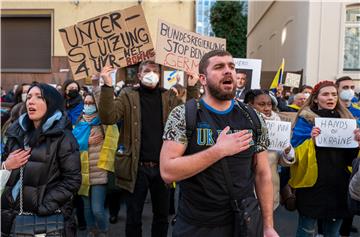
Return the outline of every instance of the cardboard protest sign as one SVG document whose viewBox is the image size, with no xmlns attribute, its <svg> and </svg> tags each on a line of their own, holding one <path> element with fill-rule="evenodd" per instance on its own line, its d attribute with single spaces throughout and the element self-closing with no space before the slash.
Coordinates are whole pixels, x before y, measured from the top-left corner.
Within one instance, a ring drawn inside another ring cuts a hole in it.
<svg viewBox="0 0 360 237">
<path fill-rule="evenodd" d="M 358 147 L 358 143 L 355 140 L 354 131 L 356 128 L 356 119 L 347 119 L 325 118 L 315 118 L 315 126 L 320 128 L 320 135 L 316 137 L 316 145 L 320 147 L 348 148 L 353 148 Z"/>
<path fill-rule="evenodd" d="M 157 63 L 176 69 L 182 70 L 186 72 L 192 72 L 190 71 L 198 72 L 198 65 L 203 55 L 209 51 L 217 49 L 226 50 L 226 39 L 204 36 L 200 35 L 196 33 L 188 31 L 175 25 L 159 20 L 158 29 L 156 49 L 156 55 L 155 59 Z"/>
<path fill-rule="evenodd" d="M 291 127 L 291 123 L 289 122 L 280 121 L 266 120 L 266 124 L 270 141 L 270 146 L 267 148 L 270 150 L 277 150 L 281 151 L 285 149 L 290 145 Z"/>
<path fill-rule="evenodd" d="M 279 117 L 280 115 L 281 121 L 284 121 L 291 122 L 292 126 L 294 125 L 297 113 L 295 112 L 278 112 Z"/>
<path fill-rule="evenodd" d="M 124 67 L 135 64 L 141 61 L 153 58 L 155 54 L 152 42 L 148 28 L 141 5 L 137 5 L 129 8 L 108 13 L 80 22 L 76 24 L 59 30 L 67 55 L 72 72 L 75 80 L 81 79 L 101 71 L 103 66 L 108 65 L 118 68 Z"/>
<path fill-rule="evenodd" d="M 284 84 L 285 86 L 298 88 L 300 84 L 301 76 L 301 74 L 291 73 L 287 73 L 286 76 L 285 80 L 285 84 Z"/>
<path fill-rule="evenodd" d="M 180 70 L 175 70 L 171 71 L 164 71 L 164 75 L 163 86 L 165 89 L 169 89 L 176 84 L 180 84 L 180 85 L 184 86 L 184 72 Z"/>
<path fill-rule="evenodd" d="M 262 64 L 262 60 L 258 59 L 235 58 L 234 58 L 235 67 L 236 69 L 240 69 L 241 71 L 246 73 L 247 77 L 246 84 L 246 89 L 260 89 L 261 68 Z"/>
</svg>

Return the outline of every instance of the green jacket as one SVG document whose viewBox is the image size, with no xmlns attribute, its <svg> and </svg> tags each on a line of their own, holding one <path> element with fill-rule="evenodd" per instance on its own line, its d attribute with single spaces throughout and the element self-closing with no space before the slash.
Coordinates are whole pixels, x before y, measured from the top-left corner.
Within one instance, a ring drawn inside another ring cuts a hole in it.
<svg viewBox="0 0 360 237">
<path fill-rule="evenodd" d="M 113 96 L 113 87 L 102 86 L 101 90 L 99 106 L 99 115 L 100 119 L 103 124 L 114 124 L 120 121 L 123 121 L 121 128 L 118 145 L 122 144 L 125 150 L 116 152 L 115 163 L 115 181 L 116 185 L 130 192 L 133 192 L 137 175 L 140 152 L 141 130 L 141 121 L 140 98 L 138 88 L 124 88 L 118 97 L 114 99 Z M 182 103 L 171 90 L 162 90 L 163 125 L 165 124 L 169 114 L 173 108 Z M 196 87 L 188 87 L 188 98 L 192 97 L 196 92 Z"/>
</svg>

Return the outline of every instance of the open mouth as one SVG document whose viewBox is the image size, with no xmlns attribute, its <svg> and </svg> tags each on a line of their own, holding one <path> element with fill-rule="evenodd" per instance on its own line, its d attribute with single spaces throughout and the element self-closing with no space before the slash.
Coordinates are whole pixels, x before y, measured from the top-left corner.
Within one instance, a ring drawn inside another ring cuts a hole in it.
<svg viewBox="0 0 360 237">
<path fill-rule="evenodd" d="M 226 86 L 232 86 L 234 82 L 232 78 L 230 77 L 226 78 L 225 78 L 221 81 L 221 85 L 222 84 Z"/>
<path fill-rule="evenodd" d="M 264 111 L 264 114 L 269 117 L 271 116 L 271 111 Z"/>
<path fill-rule="evenodd" d="M 28 113 L 32 113 L 36 112 L 36 109 L 31 107 L 29 108 L 28 109 Z"/>
<path fill-rule="evenodd" d="M 222 82 L 222 84 L 228 85 L 233 84 L 233 80 L 231 79 L 224 79 Z"/>
</svg>

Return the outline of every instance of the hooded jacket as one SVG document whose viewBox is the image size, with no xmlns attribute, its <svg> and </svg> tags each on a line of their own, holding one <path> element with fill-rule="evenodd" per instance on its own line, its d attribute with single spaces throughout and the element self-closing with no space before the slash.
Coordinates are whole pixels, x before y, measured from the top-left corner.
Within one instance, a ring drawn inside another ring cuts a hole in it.
<svg viewBox="0 0 360 237">
<path fill-rule="evenodd" d="M 71 122 L 60 111 L 56 111 L 46 122 L 42 127 L 42 134 L 34 147 L 32 146 L 31 155 L 24 167 L 23 190 L 23 206 L 24 212 L 30 212 L 37 215 L 44 216 L 50 215 L 60 209 L 64 214 L 73 195 L 79 189 L 81 182 L 79 151 L 78 145 L 71 132 Z M 13 170 L 1 197 L 2 213 L 2 233 L 7 225 L 13 221 L 8 218 L 13 218 L 15 215 L 9 215 L 9 212 L 13 214 L 19 211 L 20 203 L 19 199 L 20 193 L 17 194 L 15 201 L 12 193 L 15 186 L 19 179 L 20 173 L 20 169 Z M 15 150 L 24 148 L 24 141 L 28 137 L 27 126 L 30 122 L 26 114 L 23 114 L 7 131 L 8 140 L 5 149 L 5 158 Z"/>
</svg>

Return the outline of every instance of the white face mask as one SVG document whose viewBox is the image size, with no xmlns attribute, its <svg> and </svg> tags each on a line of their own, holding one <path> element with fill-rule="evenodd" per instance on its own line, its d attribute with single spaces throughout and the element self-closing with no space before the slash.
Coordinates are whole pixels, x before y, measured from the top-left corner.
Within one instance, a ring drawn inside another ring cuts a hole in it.
<svg viewBox="0 0 360 237">
<path fill-rule="evenodd" d="M 27 93 L 22 93 L 21 96 L 22 102 L 25 102 L 27 97 Z"/>
<path fill-rule="evenodd" d="M 306 92 L 308 93 L 304 93 L 306 99 L 310 97 L 310 93 Z"/>
<path fill-rule="evenodd" d="M 150 72 L 144 75 L 142 80 L 142 84 L 148 87 L 154 88 L 152 87 L 154 87 L 158 84 L 159 80 L 159 76 L 155 73 L 154 72 Z"/>
<path fill-rule="evenodd" d="M 355 92 L 353 91 L 355 90 L 349 89 L 345 90 L 342 90 L 339 95 L 340 99 L 347 101 L 351 101 L 351 100 L 354 96 Z"/>
</svg>

